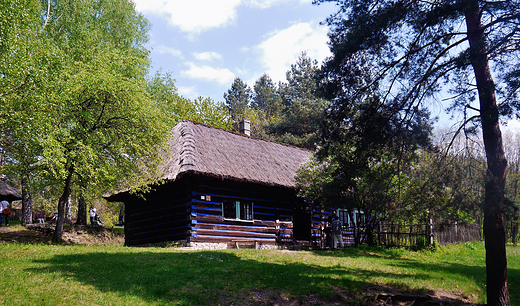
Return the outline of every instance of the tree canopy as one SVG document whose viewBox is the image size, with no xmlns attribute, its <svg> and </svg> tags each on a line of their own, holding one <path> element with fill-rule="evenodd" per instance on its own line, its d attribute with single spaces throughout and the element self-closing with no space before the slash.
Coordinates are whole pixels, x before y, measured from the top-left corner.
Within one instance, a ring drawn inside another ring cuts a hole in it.
<svg viewBox="0 0 520 306">
<path fill-rule="evenodd" d="M 47 182 L 61 183 L 62 190 L 58 206 L 59 216 L 54 240 L 61 240 L 65 209 L 74 182 L 111 187 L 123 176 L 128 187 L 142 186 L 143 182 L 155 179 L 154 166 L 162 159 L 159 149 L 165 141 L 173 122 L 167 117 L 161 102 L 150 99 L 146 90 L 149 61 L 146 48 L 148 24 L 144 17 L 135 11 L 133 3 L 125 0 L 108 0 L 102 1 L 89 0 L 85 1 L 27 1 L 27 5 L 18 5 L 18 1 L 8 2 L 5 12 L 8 16 L 22 16 L 22 26 L 7 24 L 6 32 L 13 31 L 12 39 L 2 41 L 2 48 L 9 50 L 18 58 L 27 54 L 36 55 L 27 62 L 13 66 L 1 65 L 3 103 L 0 115 L 3 121 L 4 138 L 10 145 L 5 147 L 15 164 L 39 170 L 36 175 L 46 177 Z M 25 154 L 34 157 L 29 166 L 17 163 Z M 2 63 L 11 60 L 2 53 Z M 31 38 L 27 42 L 16 37 Z"/>
<path fill-rule="evenodd" d="M 175 123 L 185 119 L 200 122 L 209 125 L 226 129 L 231 129 L 232 125 L 227 106 L 224 102 L 216 102 L 209 98 L 198 97 L 198 98 L 191 100 L 179 95 L 175 86 L 175 82 L 170 73 L 168 72 L 164 74 L 159 70 L 154 76 L 149 78 L 147 88 L 150 98 L 155 102 L 157 106 L 162 108 L 162 112 Z"/>
<path fill-rule="evenodd" d="M 325 63 L 322 76 L 322 89 L 325 96 L 333 101 L 329 114 L 332 124 L 324 129 L 324 138 L 333 143 L 340 142 L 348 125 L 348 119 L 357 106 L 376 93 L 388 116 L 398 115 L 400 119 L 399 127 L 408 126 L 422 109 L 442 95 L 451 94 L 447 110 L 462 111 L 465 115 L 465 124 L 479 124 L 482 128 L 487 160 L 487 174 L 484 201 L 484 233 L 486 240 L 486 260 L 488 305 L 509 305 L 504 225 L 502 217 L 505 210 L 504 193 L 506 166 L 499 123 L 499 111 L 509 116 L 518 106 L 518 65 L 512 64 L 517 62 L 519 49 L 517 45 L 520 4 L 516 1 L 481 1 L 477 0 L 425 1 L 408 0 L 403 1 L 317 0 L 318 3 L 333 2 L 338 3 L 339 11 L 328 18 L 330 43 L 333 55 Z"/>
<path fill-rule="evenodd" d="M 322 119 L 330 102 L 318 95 L 318 80 L 320 69 L 317 61 L 312 59 L 304 52 L 303 52 L 287 72 L 286 77 L 287 82 L 280 83 L 279 91 L 285 108 L 281 120 L 271 126 L 270 131 L 277 136 L 277 140 L 294 145 L 311 149 L 315 148 L 318 141 L 317 135 Z"/>
<path fill-rule="evenodd" d="M 231 87 L 224 95 L 231 117 L 235 122 L 234 130 L 238 131 L 238 121 L 249 118 L 253 136 L 262 137 L 305 148 L 314 149 L 318 140 L 317 136 L 320 124 L 329 102 L 318 96 L 318 79 L 320 68 L 316 60 L 311 59 L 304 51 L 286 73 L 286 81 L 275 84 L 269 76 L 265 73 L 255 82 L 253 90 L 240 78 L 235 78 Z"/>
<path fill-rule="evenodd" d="M 224 94 L 224 98 L 236 131 L 238 129 L 238 125 L 239 121 L 246 119 L 246 114 L 249 109 L 252 92 L 250 87 L 240 77 L 236 77 L 233 82 L 230 89 Z"/>
</svg>

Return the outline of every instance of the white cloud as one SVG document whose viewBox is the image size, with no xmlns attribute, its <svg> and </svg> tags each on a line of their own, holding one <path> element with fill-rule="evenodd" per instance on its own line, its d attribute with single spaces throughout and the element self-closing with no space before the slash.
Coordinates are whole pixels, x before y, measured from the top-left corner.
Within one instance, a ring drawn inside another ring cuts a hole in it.
<svg viewBox="0 0 520 306">
<path fill-rule="evenodd" d="M 199 96 L 198 92 L 196 90 L 196 86 L 178 86 L 177 89 L 179 94 L 187 98 L 191 99 L 195 98 Z"/>
<path fill-rule="evenodd" d="M 152 12 L 160 12 L 160 9 L 164 6 L 167 1 L 168 0 L 133 0 L 134 3 L 137 11 L 145 13 Z"/>
<path fill-rule="evenodd" d="M 162 45 L 156 46 L 158 47 L 152 48 L 156 51 L 161 54 L 168 54 L 174 57 L 176 57 L 183 58 L 182 53 L 180 50 Z"/>
<path fill-rule="evenodd" d="M 227 0 L 223 1 L 207 0 L 134 0 L 137 10 L 143 13 L 147 13 L 161 15 L 167 18 L 169 23 L 174 26 L 179 28 L 183 31 L 192 34 L 197 34 L 205 30 L 212 28 L 225 26 L 232 22 L 236 17 L 236 9 L 240 4 L 242 0 Z"/>
<path fill-rule="evenodd" d="M 285 77 L 286 71 L 290 69 L 290 65 L 294 63 L 302 51 L 306 51 L 309 57 L 317 60 L 321 63 L 327 56 L 330 56 L 330 51 L 328 45 L 327 28 L 309 23 L 298 23 L 288 28 L 271 34 L 269 38 L 261 43 L 257 46 L 261 53 L 261 62 L 265 70 L 275 82 L 281 81 L 285 81 Z"/>
<path fill-rule="evenodd" d="M 276 4 L 280 4 L 284 2 L 288 2 L 293 0 L 250 0 L 249 2 L 251 7 L 259 8 L 262 9 L 266 9 L 271 7 Z"/>
<path fill-rule="evenodd" d="M 181 72 L 183 76 L 189 77 L 189 78 L 202 80 L 210 82 L 217 82 L 222 85 L 231 83 L 233 80 L 235 75 L 228 69 L 221 69 L 203 65 L 204 66 L 197 65 L 191 62 L 187 63 L 189 69 Z"/>
<path fill-rule="evenodd" d="M 197 60 L 206 61 L 216 60 L 220 60 L 222 59 L 222 55 L 220 53 L 214 52 L 201 52 L 199 53 L 193 53 L 193 55 Z"/>
</svg>

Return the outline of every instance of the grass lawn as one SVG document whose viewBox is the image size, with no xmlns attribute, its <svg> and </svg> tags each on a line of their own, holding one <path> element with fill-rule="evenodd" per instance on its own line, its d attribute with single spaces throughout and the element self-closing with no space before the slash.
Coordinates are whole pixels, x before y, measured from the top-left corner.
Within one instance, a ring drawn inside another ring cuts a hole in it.
<svg viewBox="0 0 520 306">
<path fill-rule="evenodd" d="M 0 305 L 232 305 L 269 305 L 286 301 L 312 305 L 330 305 L 359 304 L 376 291 L 390 291 L 413 292 L 419 294 L 434 292 L 485 304 L 485 254 L 483 244 L 479 242 L 445 247 L 441 247 L 435 251 L 409 251 L 400 249 L 386 250 L 378 248 L 353 248 L 337 251 L 240 250 L 208 251 L 194 251 L 171 248 L 133 248 L 113 246 L 64 245 L 5 243 L 0 245 L 0 272 L 3 290 L 0 296 Z M 520 247 L 509 246 L 508 250 L 509 286 L 512 305 L 520 305 Z"/>
</svg>

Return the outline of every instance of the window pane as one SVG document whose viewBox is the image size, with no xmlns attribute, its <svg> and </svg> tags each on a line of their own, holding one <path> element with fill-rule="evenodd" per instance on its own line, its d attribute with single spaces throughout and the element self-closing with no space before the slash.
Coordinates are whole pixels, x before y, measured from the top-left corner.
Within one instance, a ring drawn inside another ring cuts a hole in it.
<svg viewBox="0 0 520 306">
<path fill-rule="evenodd" d="M 236 213 L 236 202 L 232 201 L 224 201 L 223 204 L 223 210 L 224 218 L 235 219 L 237 218 Z"/>
<path fill-rule="evenodd" d="M 244 202 L 240 204 L 240 219 L 245 220 L 253 220 L 252 206 L 253 206 L 251 202 Z"/>
<path fill-rule="evenodd" d="M 343 225 L 348 226 L 349 226 L 349 215 L 347 210 L 343 209 L 339 209 L 338 215 L 340 220 L 342 221 Z"/>
</svg>

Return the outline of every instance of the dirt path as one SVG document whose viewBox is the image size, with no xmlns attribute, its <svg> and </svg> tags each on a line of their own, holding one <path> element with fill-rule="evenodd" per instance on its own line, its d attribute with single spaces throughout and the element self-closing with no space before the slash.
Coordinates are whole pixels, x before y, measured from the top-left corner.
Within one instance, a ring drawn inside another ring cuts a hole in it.
<svg viewBox="0 0 520 306">
<path fill-rule="evenodd" d="M 78 230 L 64 230 L 63 239 L 63 243 L 68 244 L 104 245 L 110 245 L 115 246 L 124 244 L 124 236 L 112 232 L 111 230 L 102 228 L 92 229 L 83 228 Z M 52 243 L 52 236 L 48 230 L 47 233 L 34 229 L 29 229 L 20 225 L 15 225 L 13 226 L 4 226 L 0 227 L 0 243 L 43 243 L 48 244 Z M 31 225 L 34 227 L 38 227 L 38 225 Z"/>
<path fill-rule="evenodd" d="M 0 243 L 50 243 L 51 239 L 52 238 L 40 232 L 30 230 L 26 228 L 19 225 L 14 226 L 7 226 L 9 227 L 4 226 L 0 227 Z"/>
</svg>

